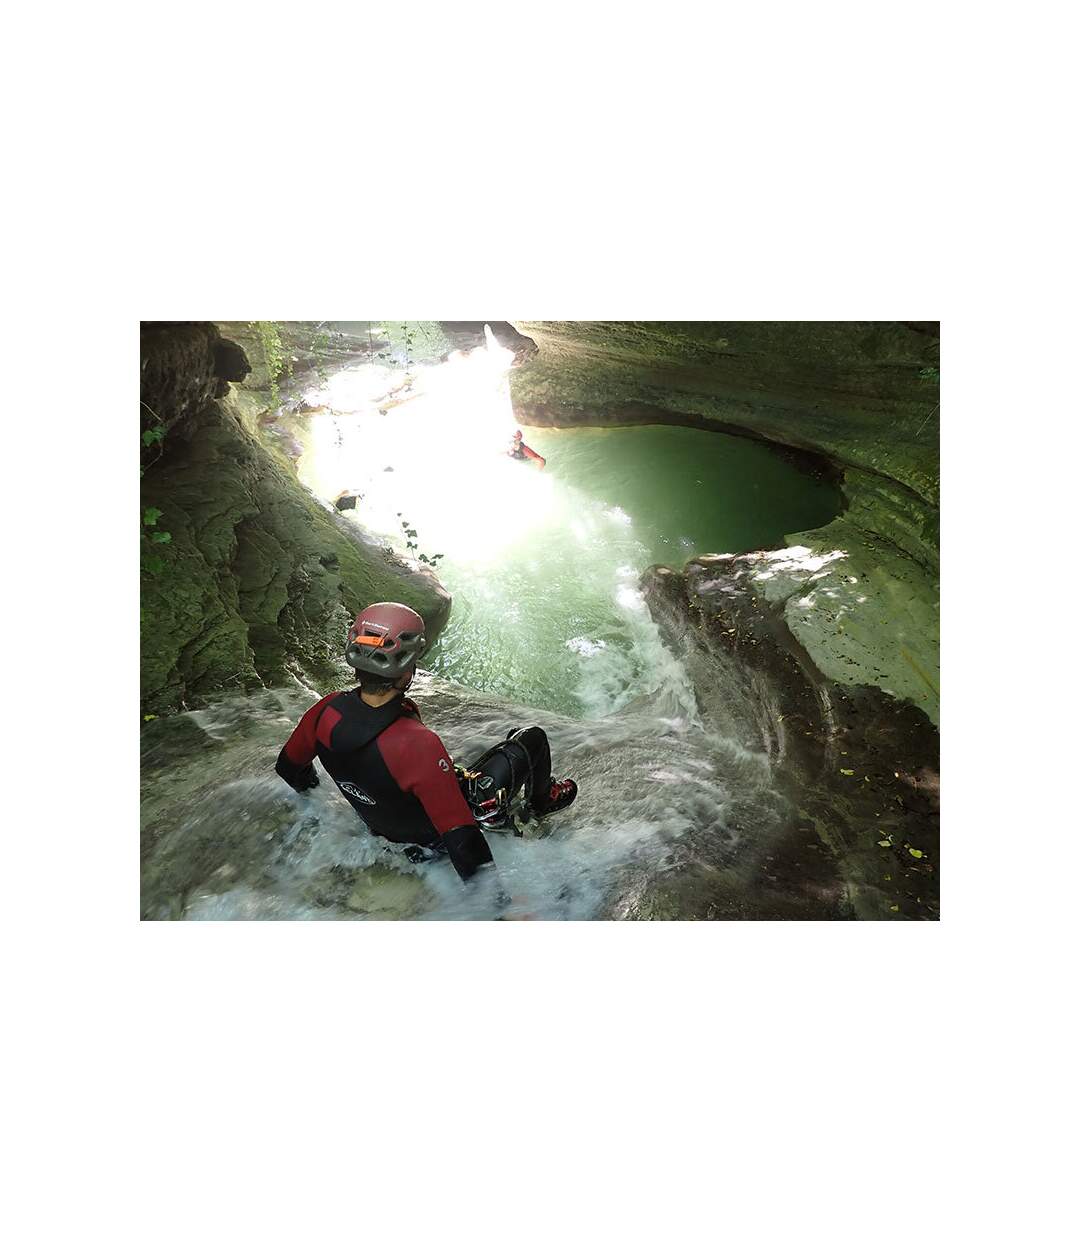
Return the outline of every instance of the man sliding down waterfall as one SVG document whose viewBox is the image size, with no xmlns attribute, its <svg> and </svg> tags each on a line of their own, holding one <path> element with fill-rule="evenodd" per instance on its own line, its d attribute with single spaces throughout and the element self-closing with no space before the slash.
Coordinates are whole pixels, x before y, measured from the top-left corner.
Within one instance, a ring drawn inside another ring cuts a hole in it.
<svg viewBox="0 0 1080 1242">
<path fill-rule="evenodd" d="M 355 670 L 359 688 L 329 694 L 308 710 L 278 756 L 275 771 L 298 792 L 319 784 L 312 762 L 317 756 L 349 803 L 375 835 L 422 848 L 405 851 L 413 862 L 445 853 L 464 881 L 494 861 L 480 826 L 503 827 L 509 823 L 509 805 L 520 789 L 531 812 L 542 817 L 571 805 L 578 790 L 573 780 L 552 781 L 549 741 L 540 727 L 514 730 L 465 769 L 456 768 L 439 737 L 422 723 L 416 704 L 404 696 L 426 644 L 423 618 L 399 602 L 373 603 L 357 616 L 348 634 L 345 660 Z"/>
</svg>

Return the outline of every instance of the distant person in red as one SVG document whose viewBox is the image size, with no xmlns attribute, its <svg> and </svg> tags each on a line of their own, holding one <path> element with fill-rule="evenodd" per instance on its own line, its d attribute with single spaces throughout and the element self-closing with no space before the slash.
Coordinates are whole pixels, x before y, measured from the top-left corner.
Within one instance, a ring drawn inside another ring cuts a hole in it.
<svg viewBox="0 0 1080 1242">
<path fill-rule="evenodd" d="M 531 460 L 536 462 L 539 469 L 543 469 L 547 460 L 524 443 L 521 429 L 515 431 L 507 455 L 518 460 Z"/>
<path fill-rule="evenodd" d="M 358 615 L 350 629 L 345 655 L 360 684 L 354 689 L 330 694 L 308 709 L 278 756 L 276 772 L 300 793 L 319 784 L 313 763 L 317 757 L 342 794 L 374 835 L 411 846 L 404 852 L 414 863 L 446 856 L 465 881 L 493 862 L 482 828 L 500 828 L 507 807 L 520 790 L 532 813 L 540 818 L 570 806 L 578 791 L 574 780 L 552 780 L 549 741 L 539 726 L 516 729 L 476 759 L 469 770 L 456 768 L 440 738 L 423 724 L 416 704 L 404 696 L 426 644 L 424 621 L 415 611 L 397 602 L 372 604 Z"/>
</svg>

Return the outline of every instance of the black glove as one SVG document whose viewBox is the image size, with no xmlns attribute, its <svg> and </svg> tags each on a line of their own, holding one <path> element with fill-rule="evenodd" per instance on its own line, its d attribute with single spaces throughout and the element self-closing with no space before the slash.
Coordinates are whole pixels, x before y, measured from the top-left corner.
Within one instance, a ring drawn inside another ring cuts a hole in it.
<svg viewBox="0 0 1080 1242">
<path fill-rule="evenodd" d="M 275 771 L 289 786 L 300 793 L 318 785 L 319 780 L 312 763 L 298 765 L 289 759 L 286 748 L 283 748 L 276 761 Z"/>
<path fill-rule="evenodd" d="M 467 880 L 485 865 L 493 864 L 492 854 L 482 831 L 475 823 L 453 829 L 443 835 L 441 839 L 452 862 L 462 880 Z"/>
</svg>

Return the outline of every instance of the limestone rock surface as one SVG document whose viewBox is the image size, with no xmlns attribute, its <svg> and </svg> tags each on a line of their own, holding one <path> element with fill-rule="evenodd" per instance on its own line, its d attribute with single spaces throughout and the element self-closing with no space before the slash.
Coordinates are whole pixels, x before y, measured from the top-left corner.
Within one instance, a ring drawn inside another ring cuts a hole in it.
<svg viewBox="0 0 1080 1242">
<path fill-rule="evenodd" d="M 341 648 L 350 617 L 369 602 L 394 597 L 418 609 L 435 636 L 449 616 L 450 597 L 432 574 L 412 569 L 303 489 L 285 458 L 270 451 L 253 433 L 229 391 L 229 377 L 245 373 L 244 352 L 210 324 L 154 324 L 143 329 L 142 430 L 164 433 L 143 447 L 141 616 L 142 700 L 144 714 L 202 705 L 219 692 L 299 682 L 317 688 L 339 680 Z"/>
<path fill-rule="evenodd" d="M 521 423 L 559 426 L 673 423 L 750 435 L 811 454 L 841 478 L 845 511 L 822 529 L 787 534 L 784 547 L 739 568 L 747 590 L 782 607 L 781 617 L 822 674 L 838 683 L 875 687 L 918 706 L 935 724 L 938 718 L 939 475 L 938 418 L 939 331 L 936 322 L 810 322 L 515 321 L 515 328 L 535 341 L 539 351 L 510 373 L 514 412 Z"/>
</svg>

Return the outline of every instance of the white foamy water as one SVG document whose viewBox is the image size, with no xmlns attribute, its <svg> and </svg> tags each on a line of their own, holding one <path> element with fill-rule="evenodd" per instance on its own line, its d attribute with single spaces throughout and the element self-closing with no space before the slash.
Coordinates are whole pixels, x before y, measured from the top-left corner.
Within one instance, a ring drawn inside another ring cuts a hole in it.
<svg viewBox="0 0 1080 1242">
<path fill-rule="evenodd" d="M 491 885 L 463 885 L 447 860 L 413 865 L 399 847 L 372 836 L 326 778 L 309 794 L 294 793 L 272 772 L 277 750 L 312 697 L 298 692 L 268 692 L 224 701 L 197 714 L 154 722 L 143 738 L 148 755 L 169 751 L 174 761 L 144 769 L 144 832 L 167 829 L 144 863 L 144 916 L 203 919 L 376 918 L 465 919 L 507 917 L 582 919 L 610 913 L 644 875 L 656 875 L 688 849 L 728 861 L 754 845 L 740 829 L 740 816 L 752 803 L 755 817 L 770 815 L 769 767 L 759 756 L 719 742 L 683 717 L 657 718 L 647 704 L 601 721 L 583 721 L 472 694 L 425 676 L 415 692 L 426 721 L 440 733 L 457 759 L 468 761 L 515 724 L 538 722 L 548 731 L 558 771 L 573 773 L 583 791 L 569 810 L 542 821 L 544 837 L 489 834 L 501 886 L 514 902 L 506 908 Z"/>
</svg>

